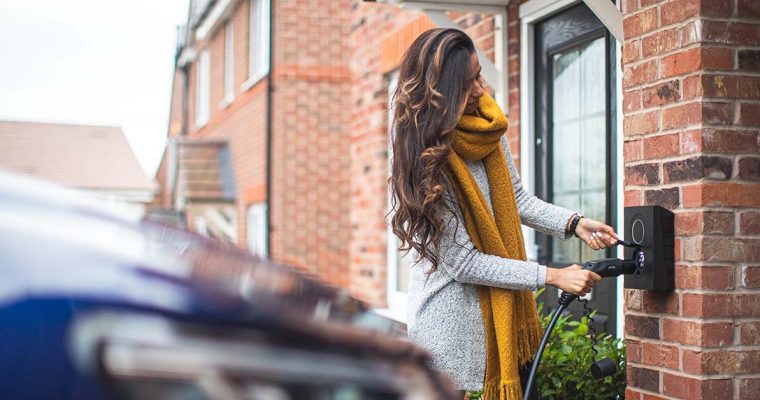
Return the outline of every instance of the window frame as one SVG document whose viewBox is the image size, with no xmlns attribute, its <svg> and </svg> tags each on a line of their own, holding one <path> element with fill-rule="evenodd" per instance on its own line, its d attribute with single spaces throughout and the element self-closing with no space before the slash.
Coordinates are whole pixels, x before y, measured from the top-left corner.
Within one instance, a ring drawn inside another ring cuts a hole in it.
<svg viewBox="0 0 760 400">
<path fill-rule="evenodd" d="M 195 232 L 200 234 L 206 237 L 209 237 L 208 222 L 204 216 L 198 215 L 193 218 L 193 227 Z"/>
<path fill-rule="evenodd" d="M 248 54 L 248 80 L 244 83 L 243 88 L 245 90 L 249 89 L 269 73 L 269 64 L 270 56 L 269 52 L 270 30 L 270 0 L 249 0 L 249 13 Z"/>
<path fill-rule="evenodd" d="M 611 100 L 615 97 L 614 72 L 609 60 L 614 60 L 614 39 L 603 25 L 598 28 L 576 38 L 569 44 L 548 49 L 552 55 L 598 39 L 604 40 L 605 56 L 605 80 L 606 84 L 605 99 L 606 108 L 605 139 L 605 189 L 605 214 L 604 221 L 616 221 L 617 199 L 616 171 L 613 167 L 617 161 L 615 152 L 617 139 L 615 135 L 616 129 L 616 122 L 615 103 Z M 548 202 L 553 202 L 552 188 L 554 187 L 553 166 L 554 154 L 553 135 L 550 131 L 553 121 L 553 115 L 548 109 L 546 113 L 545 127 L 537 121 L 534 135 L 546 149 L 546 155 L 541 155 L 536 149 L 534 158 L 535 184 L 534 194 Z M 584 261 L 585 260 L 575 260 L 565 263 L 554 261 L 553 242 L 557 239 L 543 234 L 536 234 L 537 252 L 537 259 L 539 263 L 555 266 L 566 266 Z M 548 108 L 552 106 L 554 89 L 552 80 L 545 82 L 547 94 L 546 99 L 542 99 L 538 93 L 542 88 L 539 81 L 545 77 L 536 77 L 536 82 L 537 93 L 535 111 L 539 110 L 538 103 L 545 100 Z M 614 249 L 606 249 L 603 257 L 611 257 Z M 546 65 L 547 76 L 551 76 L 553 70 L 551 65 Z M 573 210 L 581 213 L 585 210 Z M 536 119 L 540 119 L 537 114 Z"/>
<path fill-rule="evenodd" d="M 407 318 L 406 311 L 407 313 L 408 292 L 404 291 L 398 290 L 399 264 L 399 250 L 398 252 L 399 241 L 393 232 L 390 224 L 388 220 L 386 232 L 387 241 L 386 254 L 386 292 L 387 308 L 379 310 L 378 312 L 399 322 L 406 323 Z M 387 74 L 388 84 L 388 110 L 387 115 L 388 139 L 388 177 L 391 173 L 391 162 L 393 154 L 392 143 L 392 133 L 393 111 L 391 100 L 398 82 L 398 69 Z M 390 220 L 391 214 L 391 189 L 389 185 L 387 188 L 387 205 L 388 217 Z"/>
<path fill-rule="evenodd" d="M 209 119 L 210 115 L 210 54 L 208 49 L 204 49 L 199 55 L 196 64 L 196 89 L 195 98 L 196 96 L 195 123 L 196 127 L 201 127 L 205 126 Z"/>
<path fill-rule="evenodd" d="M 520 134 L 520 162 L 523 187 L 533 194 L 534 190 L 534 173 L 533 168 L 535 156 L 535 99 L 534 48 L 534 26 L 543 19 L 581 2 L 581 0 L 529 0 L 519 5 L 518 9 L 520 46 Z M 623 226 L 624 182 L 619 178 L 624 176 L 623 153 L 623 140 L 617 140 L 616 157 L 614 168 L 618 177 L 616 184 L 616 226 Z M 617 72 L 615 76 L 616 97 L 614 100 L 617 137 L 621 137 L 623 130 L 622 122 L 623 118 L 622 108 L 623 96 L 622 73 Z M 622 338 L 625 330 L 624 323 L 624 295 L 623 280 L 618 278 L 616 291 L 617 307 L 617 337 Z M 529 259 L 535 261 L 537 257 L 534 230 L 522 227 Z M 615 56 L 610 59 L 615 71 L 620 71 L 622 56 L 622 45 L 618 42 L 615 47 Z M 621 246 L 613 255 L 619 258 L 624 258 L 624 250 Z"/>
<path fill-rule="evenodd" d="M 234 28 L 231 20 L 228 20 L 225 25 L 224 64 L 224 92 L 223 107 L 227 106 L 233 101 L 235 96 L 234 89 Z"/>
<path fill-rule="evenodd" d="M 246 245 L 249 251 L 253 254 L 264 258 L 268 258 L 268 250 L 267 245 L 268 237 L 267 204 L 262 202 L 249 205 L 246 214 Z M 258 235 L 252 235 L 251 231 L 256 231 Z M 255 238 L 255 243 L 251 240 Z M 255 224 L 257 226 L 251 226 Z"/>
</svg>

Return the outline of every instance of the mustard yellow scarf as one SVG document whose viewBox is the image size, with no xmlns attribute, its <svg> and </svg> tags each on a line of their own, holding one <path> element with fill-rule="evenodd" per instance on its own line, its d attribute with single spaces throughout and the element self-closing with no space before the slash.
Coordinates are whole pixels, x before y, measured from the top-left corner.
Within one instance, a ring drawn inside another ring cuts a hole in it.
<svg viewBox="0 0 760 400">
<path fill-rule="evenodd" d="M 510 259 L 526 260 L 524 241 L 513 186 L 500 140 L 508 126 L 508 119 L 493 99 L 486 94 L 480 98 L 477 116 L 465 115 L 461 117 L 453 134 L 452 149 L 448 159 L 448 175 L 463 215 L 466 229 L 476 248 L 481 252 Z M 481 286 L 478 290 L 486 337 L 486 373 L 482 399 L 487 400 L 501 400 L 522 399 L 518 365 L 522 365 L 529 361 L 537 347 L 542 334 L 538 319 L 534 297 L 532 291 L 520 291 Z M 490 188 L 493 211 L 492 215 L 485 199 L 464 161 L 483 160 Z"/>
</svg>

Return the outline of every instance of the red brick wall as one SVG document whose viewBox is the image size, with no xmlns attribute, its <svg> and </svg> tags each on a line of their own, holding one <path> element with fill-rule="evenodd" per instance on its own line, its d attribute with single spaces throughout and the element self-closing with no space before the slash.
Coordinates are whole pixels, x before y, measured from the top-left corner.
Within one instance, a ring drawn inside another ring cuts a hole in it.
<svg viewBox="0 0 760 400">
<path fill-rule="evenodd" d="M 508 52 L 507 60 L 509 73 L 507 90 L 508 94 L 509 112 L 509 128 L 507 134 L 508 139 L 512 156 L 519 171 L 520 168 L 520 59 L 520 30 L 519 5 L 526 0 L 514 1 L 508 6 Z"/>
<path fill-rule="evenodd" d="M 305 268 L 327 281 L 343 287 L 348 287 L 349 244 L 351 232 L 349 224 L 350 162 L 349 131 L 352 101 L 350 97 L 351 81 L 348 67 L 351 57 L 347 39 L 350 29 L 351 1 L 292 0 L 274 2 L 274 71 L 272 177 L 271 229 L 272 255 L 274 259 Z"/>
<path fill-rule="evenodd" d="M 170 209 L 172 208 L 171 195 L 167 186 L 167 155 L 165 150 L 155 175 L 155 179 L 158 185 L 158 190 L 156 195 L 148 208 L 157 208 Z"/>
<path fill-rule="evenodd" d="M 388 238 L 386 232 L 388 154 L 387 93 L 389 61 L 382 58 L 382 50 L 389 51 L 386 39 L 412 24 L 417 23 L 422 14 L 416 11 L 402 10 L 395 6 L 364 2 L 353 0 L 349 40 L 352 54 L 350 65 L 353 82 L 350 129 L 351 179 L 350 214 L 350 224 L 352 236 L 350 248 L 349 287 L 352 293 L 376 306 L 386 306 L 387 265 L 386 252 Z M 460 26 L 465 29 L 489 57 L 493 58 L 493 17 L 489 15 L 452 14 Z M 399 58 L 407 48 L 392 50 Z M 412 40 L 400 40 L 400 44 L 407 46 Z"/>
<path fill-rule="evenodd" d="M 168 127 L 168 137 L 175 137 L 181 134 L 183 119 L 183 100 L 182 102 L 184 88 L 185 82 L 184 84 L 185 79 L 182 72 L 178 69 L 174 71 L 172 86 L 172 89 Z"/>
<path fill-rule="evenodd" d="M 760 214 L 760 150 L 757 115 L 760 110 L 760 2 L 749 0 L 628 0 L 623 2 L 625 39 L 623 52 L 625 205 L 659 204 L 676 212 L 676 291 L 664 294 L 635 290 L 626 290 L 626 334 L 628 346 L 628 399 L 673 398 L 685 399 L 711 398 L 760 399 Z"/>
<path fill-rule="evenodd" d="M 175 70 L 173 76 L 169 118 L 168 123 L 167 138 L 172 138 L 180 135 L 182 128 L 182 105 L 184 78 L 181 70 Z M 168 160 L 168 156 L 165 148 L 165 150 L 155 175 L 155 178 L 159 186 L 158 192 L 150 207 L 169 209 L 173 208 L 172 199 L 172 195 L 169 188 L 166 186 L 168 182 L 168 168 L 167 164 Z"/>
</svg>

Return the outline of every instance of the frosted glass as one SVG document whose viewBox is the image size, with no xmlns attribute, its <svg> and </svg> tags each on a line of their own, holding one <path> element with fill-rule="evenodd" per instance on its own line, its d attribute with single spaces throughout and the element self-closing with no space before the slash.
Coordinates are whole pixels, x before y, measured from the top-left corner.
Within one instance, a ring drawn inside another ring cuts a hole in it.
<svg viewBox="0 0 760 400">
<path fill-rule="evenodd" d="M 552 55 L 551 144 L 552 199 L 554 204 L 582 212 L 587 217 L 604 221 L 607 206 L 606 201 L 607 150 L 606 135 L 606 108 L 605 41 L 603 37 Z M 600 257 L 580 241 L 565 241 L 553 240 L 553 261 L 557 263 L 571 263 Z"/>
</svg>

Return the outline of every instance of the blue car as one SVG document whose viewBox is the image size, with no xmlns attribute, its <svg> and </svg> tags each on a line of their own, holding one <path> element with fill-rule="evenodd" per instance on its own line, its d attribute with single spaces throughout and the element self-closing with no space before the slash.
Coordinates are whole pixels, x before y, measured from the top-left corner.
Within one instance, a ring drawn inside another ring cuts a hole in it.
<svg viewBox="0 0 760 400">
<path fill-rule="evenodd" d="M 240 249 L 145 219 L 142 209 L 96 201 L 81 194 L 15 176 L 0 174 L 0 399 L 263 399 L 270 400 L 457 399 L 450 381 L 430 368 L 429 355 L 395 332 L 394 325 L 342 291 L 324 285 L 292 268 L 259 259 Z"/>
</svg>

